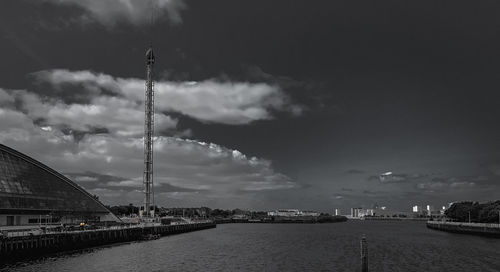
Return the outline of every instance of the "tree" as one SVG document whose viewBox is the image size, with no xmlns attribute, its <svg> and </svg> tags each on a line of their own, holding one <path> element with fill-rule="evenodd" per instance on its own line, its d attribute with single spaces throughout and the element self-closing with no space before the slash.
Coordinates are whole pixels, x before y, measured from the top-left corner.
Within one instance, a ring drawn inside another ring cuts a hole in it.
<svg viewBox="0 0 500 272">
<path fill-rule="evenodd" d="M 447 217 L 459 222 L 469 222 L 469 216 L 470 216 L 470 222 L 488 223 L 494 223 L 499 222 L 500 201 L 490 202 L 480 204 L 477 202 L 463 202 L 455 203 L 449 208 L 444 212 Z"/>
</svg>

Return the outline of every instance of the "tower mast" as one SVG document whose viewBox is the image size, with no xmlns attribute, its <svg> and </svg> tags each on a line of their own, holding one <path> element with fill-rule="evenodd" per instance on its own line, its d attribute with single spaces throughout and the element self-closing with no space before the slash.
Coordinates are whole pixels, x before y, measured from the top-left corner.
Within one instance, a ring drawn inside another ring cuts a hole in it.
<svg viewBox="0 0 500 272">
<path fill-rule="evenodd" d="M 153 70 L 155 59 L 152 46 L 146 51 L 146 79 L 145 102 L 145 117 L 144 140 L 144 169 L 143 178 L 145 198 L 144 201 L 144 210 L 141 217 L 154 217 L 154 209 L 152 212 L 150 207 L 154 207 L 153 180 L 153 144 L 154 122 L 154 93 Z"/>
</svg>

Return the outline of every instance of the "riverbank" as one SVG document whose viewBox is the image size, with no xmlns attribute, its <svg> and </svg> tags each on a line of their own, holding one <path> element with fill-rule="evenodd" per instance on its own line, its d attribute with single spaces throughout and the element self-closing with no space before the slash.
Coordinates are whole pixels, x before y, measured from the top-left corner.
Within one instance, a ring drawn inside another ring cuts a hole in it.
<svg viewBox="0 0 500 272">
<path fill-rule="evenodd" d="M 393 221 L 428 221 L 428 218 L 411 218 L 393 217 L 364 217 L 364 220 L 376 220 Z"/>
<path fill-rule="evenodd" d="M 156 237 L 207 229 L 216 227 L 215 222 L 204 222 L 200 223 L 195 223 L 171 225 L 141 225 L 121 226 L 92 230 L 71 231 L 40 233 L 24 231 L 21 235 L 12 235 L 0 237 L 0 262 L 6 262 L 27 257 L 32 257 L 49 253 L 54 253 L 88 248 L 97 246 L 141 240 L 150 237 Z"/>
<path fill-rule="evenodd" d="M 225 218 L 213 219 L 217 224 L 240 223 L 249 223 L 278 224 L 285 223 L 306 224 L 329 223 L 345 222 L 349 219 L 343 216 L 293 216 L 287 217 L 283 216 L 269 217 L 261 219 L 232 218 Z"/>
<path fill-rule="evenodd" d="M 500 238 L 500 224 L 475 223 L 455 222 L 433 221 L 427 221 L 427 228 L 443 231 L 451 232 L 456 233 L 477 235 L 493 237 Z"/>
</svg>

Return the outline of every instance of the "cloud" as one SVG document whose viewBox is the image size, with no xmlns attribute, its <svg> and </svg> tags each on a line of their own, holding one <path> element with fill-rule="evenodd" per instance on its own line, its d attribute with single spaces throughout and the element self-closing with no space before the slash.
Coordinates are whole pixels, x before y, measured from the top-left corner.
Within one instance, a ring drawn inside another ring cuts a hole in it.
<svg viewBox="0 0 500 272">
<path fill-rule="evenodd" d="M 407 181 L 407 176 L 403 174 L 392 174 L 392 173 L 388 175 L 380 175 L 379 178 L 380 182 L 385 183 L 394 183 L 403 182 Z"/>
<path fill-rule="evenodd" d="M 134 25 L 141 26 L 150 24 L 152 15 L 155 21 L 160 21 L 166 18 L 173 24 L 178 24 L 182 22 L 181 12 L 187 8 L 186 3 L 182 0 L 95 0 L 44 0 L 58 5 L 75 6 L 81 8 L 83 12 L 78 19 L 83 22 L 95 21 L 105 26 L 112 27 L 119 23 L 128 23 Z"/>
<path fill-rule="evenodd" d="M 366 180 L 371 181 L 378 181 L 380 180 L 379 176 L 375 175 L 372 175 L 366 178 L 368 179 Z"/>
<path fill-rule="evenodd" d="M 448 187 L 448 184 L 443 182 L 427 182 L 423 183 L 418 183 L 417 186 L 418 189 L 427 190 L 431 190 L 440 189 Z"/>
<path fill-rule="evenodd" d="M 143 145 L 142 136 L 142 106 L 136 101 L 130 101 L 116 89 L 118 95 L 114 96 L 95 90 L 87 93 L 88 103 L 66 103 L 64 98 L 41 96 L 27 90 L 10 90 L 0 89 L 0 143 L 19 150 L 64 173 L 92 193 L 98 195 L 105 203 L 116 204 L 125 202 L 140 203 L 142 198 Z M 290 189 L 299 187 L 289 177 L 274 170 L 271 161 L 261 158 L 246 155 L 239 151 L 213 143 L 167 136 L 159 134 L 155 139 L 155 190 L 158 194 L 156 200 L 159 205 L 173 204 L 173 199 L 162 199 L 170 196 L 179 198 L 184 196 L 183 204 L 216 205 L 223 206 L 238 205 L 238 196 L 248 205 L 252 195 L 259 192 Z M 161 112 L 158 117 L 159 127 L 176 129 L 176 120 Z M 81 134 L 69 133 L 70 128 L 86 132 Z M 101 127 L 100 132 L 92 133 L 92 127 Z M 127 109 L 124 115 L 118 114 Z"/>
<path fill-rule="evenodd" d="M 160 81 L 155 83 L 155 105 L 157 112 L 177 112 L 205 123 L 218 123 L 232 125 L 246 124 L 259 120 L 268 120 L 273 118 L 273 112 L 278 111 L 290 112 L 295 115 L 300 114 L 297 110 L 300 106 L 292 104 L 289 97 L 276 85 L 271 85 L 264 83 L 235 82 L 221 81 L 209 79 L 198 82 L 178 82 Z M 86 71 L 51 70 L 33 73 L 38 82 L 50 83 L 54 89 L 58 90 L 58 95 L 70 99 L 74 99 L 71 94 L 64 94 L 64 90 L 70 90 L 76 86 L 80 88 L 89 97 L 99 95 L 100 104 L 113 103 L 125 103 L 141 105 L 143 99 L 144 80 L 135 78 L 116 78 L 105 74 Z"/>
<path fill-rule="evenodd" d="M 440 181 L 436 182 L 429 182 L 419 183 L 417 184 L 417 188 L 423 190 L 432 190 L 432 191 L 436 190 L 440 190 L 459 189 L 470 188 L 476 186 L 476 183 L 472 182 L 463 181 L 457 182 L 445 182 Z"/>
<path fill-rule="evenodd" d="M 80 182 L 93 182 L 97 181 L 97 178 L 88 176 L 78 176 L 74 178 L 75 181 Z"/>
<path fill-rule="evenodd" d="M 493 175 L 500 176 L 500 163 L 489 163 L 491 164 L 487 164 L 486 167 Z"/>
<path fill-rule="evenodd" d="M 236 150 L 229 149 L 215 144 L 169 137 L 158 137 L 155 142 L 155 189 L 158 193 L 173 192 L 199 192 L 198 198 L 216 198 L 222 202 L 229 197 L 239 194 L 261 191 L 296 188 L 296 184 L 286 176 L 273 170 L 271 162 L 267 160 L 254 157 L 248 157 Z M 22 151 L 28 150 L 28 155 L 32 156 L 63 172 L 80 174 L 73 174 L 73 179 L 89 190 L 106 189 L 105 195 L 94 192 L 108 203 L 120 203 L 124 201 L 123 197 L 132 197 L 131 193 L 142 188 L 142 140 L 137 138 L 117 138 L 110 135 L 86 135 L 77 143 L 66 138 L 61 133 L 47 132 L 39 130 L 37 135 L 27 131 L 28 137 L 12 137 L 14 133 L 0 133 L 0 142 Z M 140 202 L 142 194 L 132 199 L 125 200 Z M 111 191 L 121 192 L 119 197 L 112 197 Z M 85 172 L 106 173 L 100 176 L 92 175 Z M 156 198 L 159 203 L 165 204 L 166 200 Z"/>
<path fill-rule="evenodd" d="M 365 172 L 361 170 L 355 169 L 349 169 L 351 170 L 347 170 L 346 173 L 349 174 L 355 175 L 358 174 L 364 174 Z"/>
<path fill-rule="evenodd" d="M 427 174 L 416 173 L 410 174 L 397 174 L 390 171 L 381 174 L 378 176 L 372 176 L 368 177 L 368 180 L 377 180 L 377 179 L 382 183 L 399 183 L 415 181 L 419 180 L 428 176 Z"/>
<path fill-rule="evenodd" d="M 370 181 L 376 180 L 381 182 L 382 183 L 395 183 L 404 182 L 408 180 L 408 175 L 404 174 L 395 174 L 392 172 L 385 172 L 385 173 L 378 175 L 373 175 L 368 177 L 367 180 Z"/>
<path fill-rule="evenodd" d="M 0 94 L 5 108 L 14 110 L 10 112 L 4 111 L 4 122 L 12 121 L 14 117 L 7 118 L 6 115 L 24 114 L 16 118 L 25 118 L 24 124 L 30 119 L 38 124 L 42 130 L 50 131 L 55 127 L 62 131 L 65 129 L 70 132 L 77 131 L 83 133 L 93 133 L 105 131 L 118 136 L 139 136 L 143 134 L 143 120 L 144 112 L 141 104 L 128 100 L 124 97 L 115 97 L 100 95 L 89 95 L 87 103 L 74 103 L 68 104 L 55 97 L 47 97 L 43 98 L 34 93 L 23 90 L 3 90 Z M 155 116 L 155 124 L 157 130 L 175 130 L 178 120 L 164 114 L 158 113 Z"/>
<path fill-rule="evenodd" d="M 108 175 L 88 171 L 81 173 L 64 173 L 67 177 L 83 186 L 88 190 L 97 189 L 103 189 L 123 191 L 130 191 L 139 190 L 142 186 L 142 177 L 138 176 L 134 178 L 126 178 L 121 176 L 115 175 Z M 157 193 L 170 192 L 196 192 L 200 190 L 193 190 L 186 188 L 175 186 L 168 183 L 159 183 L 155 185 L 155 190 Z"/>
<path fill-rule="evenodd" d="M 106 203 L 140 203 L 142 199 L 144 88 L 144 79 L 122 78 L 90 71 L 72 71 L 60 69 L 35 72 L 29 77 L 35 81 L 35 89 L 19 90 L 0 89 L 0 143 L 19 150 L 64 173 Z M 178 128 L 179 119 L 190 117 L 204 123 L 215 123 L 231 125 L 245 125 L 255 121 L 272 119 L 279 110 L 293 115 L 293 106 L 289 98 L 278 86 L 264 83 L 234 82 L 210 79 L 198 82 L 180 82 L 160 81 L 155 84 L 155 186 L 157 204 L 173 205 L 172 201 L 181 205 L 209 205 L 223 207 L 238 205 L 252 206 L 256 196 L 270 191 L 291 189 L 300 187 L 287 176 L 274 170 L 271 161 L 253 156 L 213 143 L 179 138 L 192 136 L 189 129 L 180 132 Z"/>
<path fill-rule="evenodd" d="M 476 185 L 474 182 L 469 182 L 463 181 L 461 182 L 452 182 L 449 186 L 453 188 L 465 188 L 472 187 Z"/>
</svg>

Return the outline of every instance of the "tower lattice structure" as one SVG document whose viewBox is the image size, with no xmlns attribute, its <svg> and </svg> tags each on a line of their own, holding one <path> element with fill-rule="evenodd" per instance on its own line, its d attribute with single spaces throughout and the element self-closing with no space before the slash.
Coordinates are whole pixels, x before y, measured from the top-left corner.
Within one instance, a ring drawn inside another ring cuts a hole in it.
<svg viewBox="0 0 500 272">
<path fill-rule="evenodd" d="M 154 217 L 154 209 L 152 212 L 151 208 L 154 208 L 153 174 L 153 146 L 154 124 L 154 92 L 153 69 L 155 59 L 152 46 L 146 52 L 146 77 L 145 100 L 145 115 L 144 138 L 144 166 L 143 181 L 145 197 L 142 217 Z"/>
</svg>

